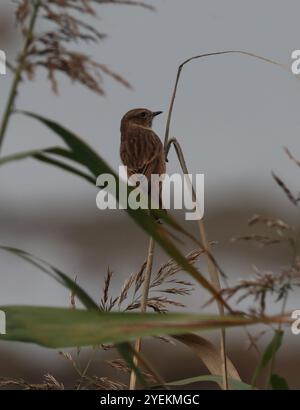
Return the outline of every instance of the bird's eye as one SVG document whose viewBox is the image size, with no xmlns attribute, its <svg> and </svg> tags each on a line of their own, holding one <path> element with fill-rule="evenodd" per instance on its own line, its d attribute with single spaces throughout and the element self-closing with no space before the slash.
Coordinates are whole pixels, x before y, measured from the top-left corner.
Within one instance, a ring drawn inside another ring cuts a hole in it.
<svg viewBox="0 0 300 410">
<path fill-rule="evenodd" d="M 145 118 L 147 114 L 146 112 L 142 112 L 140 115 L 141 118 Z"/>
</svg>

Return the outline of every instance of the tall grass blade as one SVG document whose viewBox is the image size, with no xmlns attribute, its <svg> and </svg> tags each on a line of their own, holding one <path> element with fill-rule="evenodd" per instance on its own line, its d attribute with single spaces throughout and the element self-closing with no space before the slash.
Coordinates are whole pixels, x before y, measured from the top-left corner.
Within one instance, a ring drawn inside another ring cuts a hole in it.
<svg viewBox="0 0 300 410">
<path fill-rule="evenodd" d="M 226 316 L 177 313 L 171 313 L 167 315 L 159 315 L 155 313 L 126 313 L 64 308 L 37 306 L 1 306 L 0 309 L 5 312 L 7 320 L 7 334 L 0 337 L 1 340 L 8 340 L 34 343 L 51 348 L 61 348 L 79 346 L 93 346 L 101 344 L 127 342 L 138 337 L 143 337 L 186 334 L 191 331 L 201 331 L 218 329 L 224 327 L 236 327 L 264 323 L 275 323 L 283 321 L 281 317 L 247 318 L 237 315 Z"/>
</svg>

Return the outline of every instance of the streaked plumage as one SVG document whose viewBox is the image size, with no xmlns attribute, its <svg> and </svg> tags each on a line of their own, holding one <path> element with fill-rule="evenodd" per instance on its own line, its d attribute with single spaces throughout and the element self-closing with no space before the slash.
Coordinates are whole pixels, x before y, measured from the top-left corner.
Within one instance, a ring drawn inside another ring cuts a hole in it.
<svg viewBox="0 0 300 410">
<path fill-rule="evenodd" d="M 125 114 L 121 121 L 121 142 L 120 151 L 121 159 L 124 165 L 127 166 L 128 176 L 139 173 L 145 175 L 149 181 L 152 174 L 164 174 L 166 170 L 164 150 L 163 145 L 160 139 L 151 128 L 152 126 L 153 118 L 161 113 L 161 111 L 153 112 L 147 109 L 140 108 L 138 109 L 133 109 Z"/>
</svg>

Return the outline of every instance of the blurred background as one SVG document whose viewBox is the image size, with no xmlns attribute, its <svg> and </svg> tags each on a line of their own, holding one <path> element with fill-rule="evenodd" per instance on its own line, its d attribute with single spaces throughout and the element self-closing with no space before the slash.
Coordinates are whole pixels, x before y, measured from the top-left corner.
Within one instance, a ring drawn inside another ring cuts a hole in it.
<svg viewBox="0 0 300 410">
<path fill-rule="evenodd" d="M 216 241 L 215 253 L 231 284 L 252 274 L 254 265 L 261 270 L 277 271 L 289 263 L 291 256 L 285 247 L 258 248 L 248 243 L 237 244 L 230 241 L 232 237 L 254 232 L 247 225 L 247 220 L 255 213 L 284 219 L 290 224 L 298 226 L 298 214 L 272 179 L 271 170 L 275 171 L 296 192 L 300 191 L 299 171 L 282 150 L 285 145 L 300 158 L 300 121 L 299 117 L 300 83 L 296 78 L 277 67 L 241 55 L 227 55 L 198 60 L 186 67 L 178 91 L 171 132 L 182 144 L 191 173 L 205 173 L 205 220 L 210 240 Z M 105 81 L 106 97 L 100 97 L 79 85 L 72 85 L 67 77 L 59 76 L 59 97 L 52 94 L 44 72 L 39 71 L 34 81 L 22 84 L 17 106 L 52 118 L 75 131 L 87 141 L 116 169 L 119 165 L 119 125 L 122 115 L 131 108 L 140 107 L 167 111 L 178 65 L 186 58 L 200 53 L 234 49 L 249 51 L 291 65 L 291 51 L 300 48 L 298 32 L 300 5 L 297 0 L 280 1 L 198 0 L 159 0 L 147 2 L 156 6 L 156 12 L 134 7 L 104 5 L 98 8 L 97 28 L 110 36 L 98 46 L 89 46 L 88 53 L 120 73 L 132 84 L 133 91 L 109 80 Z M 127 275 L 137 270 L 145 259 L 148 238 L 122 211 L 99 211 L 96 207 L 96 190 L 82 180 L 31 160 L 0 167 L 0 242 L 26 250 L 45 259 L 73 277 L 95 298 L 99 299 L 107 266 L 114 272 L 113 289 L 117 293 Z M 68 306 L 69 293 L 52 280 L 12 256 L 1 253 L 1 280 L 0 295 L 1 305 L 17 304 Z M 59 357 L 56 351 L 35 346 L 1 342 L 0 347 L 1 362 L 0 376 L 19 377 L 37 383 L 48 371 L 69 388 L 77 377 L 70 364 Z M 182 346 L 172 347 L 158 341 L 147 341 L 147 354 L 165 377 L 170 380 L 198 375 L 205 371 L 194 355 Z M 10 124 L 2 155 L 59 144 L 59 140 L 45 128 L 29 119 L 16 115 Z M 0 4 L 0 48 L 6 51 L 9 60 L 13 61 L 20 47 L 21 37 L 16 29 L 13 1 Z M 292 388 L 299 388 L 299 335 L 287 337 L 277 363 L 277 372 L 285 376 Z M 229 354 L 244 379 L 249 381 L 256 359 L 255 351 L 245 354 L 245 333 L 236 330 L 227 332 Z M 190 311 L 199 311 L 208 296 L 197 288 L 192 297 L 185 300 Z M 0 110 L 3 111 L 11 82 L 9 74 L 0 77 Z M 163 139 L 166 115 L 156 120 L 155 129 Z M 168 173 L 179 171 L 174 152 L 169 156 Z M 108 368 L 100 362 L 92 369 L 99 375 L 107 375 Z M 155 259 L 155 268 L 169 258 L 159 249 Z M 289 302 L 288 310 L 300 309 L 297 296 Z M 270 301 L 269 313 L 279 312 L 272 306 Z M 194 245 L 186 243 L 186 250 L 192 250 Z M 216 333 L 207 336 L 217 341 Z M 174 210 L 174 217 L 183 218 Z"/>
</svg>

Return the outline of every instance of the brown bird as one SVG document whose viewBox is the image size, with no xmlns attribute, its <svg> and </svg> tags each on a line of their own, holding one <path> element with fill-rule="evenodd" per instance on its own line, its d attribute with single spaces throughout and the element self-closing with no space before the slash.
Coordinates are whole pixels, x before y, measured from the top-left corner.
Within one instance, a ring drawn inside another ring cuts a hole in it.
<svg viewBox="0 0 300 410">
<path fill-rule="evenodd" d="M 129 177 L 134 174 L 144 174 L 149 181 L 152 174 L 164 174 L 166 170 L 164 150 L 163 145 L 160 139 L 151 128 L 154 117 L 162 113 L 162 111 L 153 112 L 147 109 L 140 108 L 131 110 L 125 114 L 121 121 L 121 140 L 120 153 L 122 162 L 127 168 Z"/>
<path fill-rule="evenodd" d="M 121 120 L 121 139 L 120 154 L 122 162 L 127 168 L 128 178 L 134 174 L 144 174 L 149 182 L 152 174 L 156 174 L 160 175 L 165 174 L 166 170 L 165 155 L 163 145 L 160 139 L 152 129 L 151 129 L 154 117 L 162 113 L 162 111 L 157 111 L 153 112 L 144 108 L 139 108 L 128 111 Z M 157 189 L 161 192 L 161 186 Z M 149 188 L 149 193 L 151 196 L 151 192 Z"/>
</svg>

